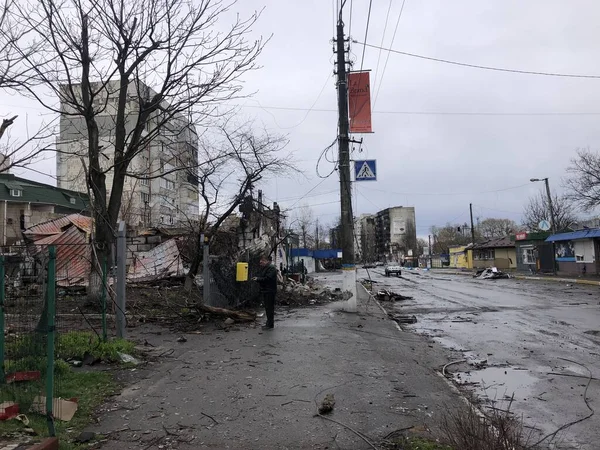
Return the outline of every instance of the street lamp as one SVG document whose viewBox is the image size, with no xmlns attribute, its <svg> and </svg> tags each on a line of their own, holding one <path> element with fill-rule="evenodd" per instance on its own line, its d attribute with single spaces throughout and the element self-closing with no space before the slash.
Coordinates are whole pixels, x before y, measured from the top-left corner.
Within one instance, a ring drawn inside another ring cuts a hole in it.
<svg viewBox="0 0 600 450">
<path fill-rule="evenodd" d="M 549 180 L 547 177 L 542 179 L 536 178 L 531 178 L 530 181 L 533 182 L 537 182 L 544 181 L 545 183 L 546 190 L 550 212 L 551 225 L 553 234 L 557 233 L 555 216 L 549 184 Z"/>
<path fill-rule="evenodd" d="M 533 182 L 537 182 L 544 181 L 545 183 L 546 190 L 550 212 L 552 233 L 555 234 L 557 233 L 556 225 L 555 216 L 549 184 L 549 180 L 547 176 L 546 178 L 541 179 L 537 178 L 531 178 L 530 181 Z M 555 243 L 556 242 L 552 241 L 553 263 L 553 272 L 555 275 L 557 271 L 556 268 L 556 259 L 555 261 L 556 254 Z"/>
</svg>

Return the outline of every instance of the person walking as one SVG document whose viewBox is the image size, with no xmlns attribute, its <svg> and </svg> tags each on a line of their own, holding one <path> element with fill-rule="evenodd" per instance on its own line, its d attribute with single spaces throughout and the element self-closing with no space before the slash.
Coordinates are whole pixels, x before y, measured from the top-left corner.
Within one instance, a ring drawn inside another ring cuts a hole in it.
<svg viewBox="0 0 600 450">
<path fill-rule="evenodd" d="M 264 304 L 267 320 L 266 324 L 261 328 L 266 329 L 274 329 L 274 316 L 275 300 L 277 289 L 277 270 L 272 263 L 272 259 L 270 255 L 262 255 L 259 263 L 261 268 L 257 276 L 253 278 L 253 281 L 259 282 L 261 298 Z"/>
</svg>

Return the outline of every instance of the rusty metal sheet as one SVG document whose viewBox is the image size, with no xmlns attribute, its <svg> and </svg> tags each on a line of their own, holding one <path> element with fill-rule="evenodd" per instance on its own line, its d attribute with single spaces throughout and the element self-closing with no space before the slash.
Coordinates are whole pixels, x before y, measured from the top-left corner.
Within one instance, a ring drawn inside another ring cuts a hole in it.
<svg viewBox="0 0 600 450">
<path fill-rule="evenodd" d="M 69 215 L 47 221 L 30 227 L 23 232 L 25 237 L 35 240 L 44 236 L 59 234 L 63 232 L 68 227 L 73 225 L 79 229 L 88 233 L 90 233 L 92 228 L 92 218 L 78 214 Z"/>
<path fill-rule="evenodd" d="M 174 276 L 179 276 L 184 274 L 182 262 L 179 250 L 175 239 L 171 239 L 146 252 L 141 252 L 136 254 L 133 264 L 130 265 L 127 277 L 128 281 L 140 282 L 141 281 L 149 281 L 166 278 Z"/>
</svg>

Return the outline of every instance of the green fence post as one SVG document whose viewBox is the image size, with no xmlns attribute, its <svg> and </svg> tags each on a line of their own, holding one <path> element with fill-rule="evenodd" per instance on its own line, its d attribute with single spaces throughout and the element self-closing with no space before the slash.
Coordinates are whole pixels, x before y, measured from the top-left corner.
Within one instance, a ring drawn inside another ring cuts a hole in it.
<svg viewBox="0 0 600 450">
<path fill-rule="evenodd" d="M 5 312 L 4 308 L 5 304 L 5 275 L 4 256 L 0 256 L 0 384 L 3 384 L 5 381 Z"/>
<path fill-rule="evenodd" d="M 55 339 L 56 335 L 55 324 L 55 311 L 56 307 L 55 303 L 56 273 L 56 246 L 50 246 L 49 251 L 47 294 L 47 363 L 46 396 L 46 415 L 47 417 L 49 436 L 55 436 L 55 432 L 53 412 L 54 386 L 54 367 Z"/>
<path fill-rule="evenodd" d="M 107 310 L 107 260 L 106 255 L 103 262 L 102 273 L 102 318 L 103 338 L 103 342 L 107 342 L 107 316 L 106 318 Z"/>
</svg>

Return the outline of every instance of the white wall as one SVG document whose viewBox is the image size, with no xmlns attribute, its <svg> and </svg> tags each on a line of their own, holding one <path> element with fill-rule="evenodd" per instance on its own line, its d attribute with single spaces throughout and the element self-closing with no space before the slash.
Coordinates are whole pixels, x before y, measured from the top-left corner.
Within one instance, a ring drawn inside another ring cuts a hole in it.
<svg viewBox="0 0 600 450">
<path fill-rule="evenodd" d="M 312 257 L 304 256 L 306 257 L 302 257 L 294 258 L 294 262 L 301 260 L 304 262 L 304 265 L 307 270 L 307 273 L 314 273 L 315 271 L 315 259 Z"/>
<path fill-rule="evenodd" d="M 595 256 L 594 241 L 591 239 L 586 239 L 582 240 L 575 240 L 575 253 L 577 262 L 584 263 L 591 263 L 595 262 Z"/>
</svg>

